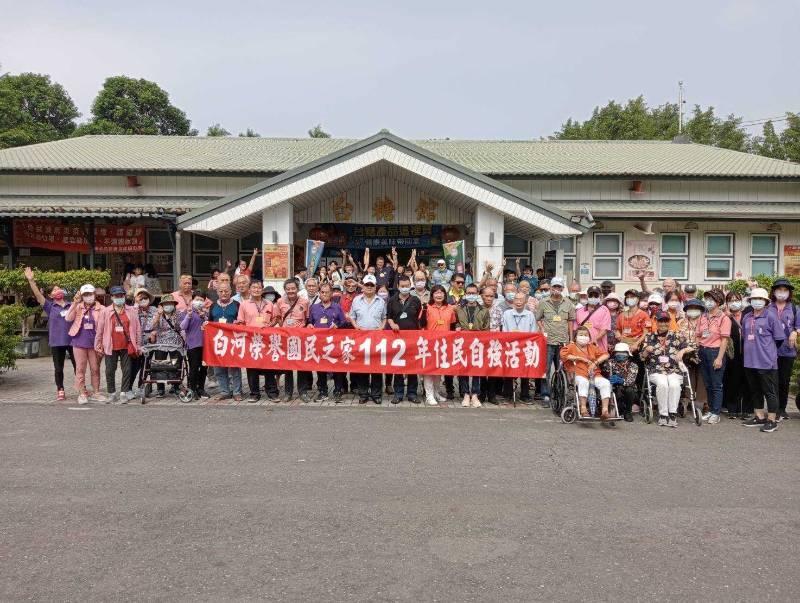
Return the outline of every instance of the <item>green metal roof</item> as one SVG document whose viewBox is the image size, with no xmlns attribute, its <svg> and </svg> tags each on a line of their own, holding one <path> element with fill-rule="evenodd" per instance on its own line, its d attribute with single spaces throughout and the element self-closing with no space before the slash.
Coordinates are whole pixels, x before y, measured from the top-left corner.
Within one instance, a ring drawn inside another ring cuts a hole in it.
<svg viewBox="0 0 800 603">
<path fill-rule="evenodd" d="M 637 177 L 740 178 L 800 178 L 800 164 L 692 143 L 675 143 L 667 141 L 526 141 L 480 140 L 416 140 L 414 144 L 473 171 L 493 176 L 572 177 Z M 200 137 L 106 135 L 82 137 L 16 148 L 0 150 L 0 172 L 112 172 L 130 174 L 157 173 L 212 173 L 272 175 L 298 167 L 358 142 L 352 139 Z"/>
</svg>

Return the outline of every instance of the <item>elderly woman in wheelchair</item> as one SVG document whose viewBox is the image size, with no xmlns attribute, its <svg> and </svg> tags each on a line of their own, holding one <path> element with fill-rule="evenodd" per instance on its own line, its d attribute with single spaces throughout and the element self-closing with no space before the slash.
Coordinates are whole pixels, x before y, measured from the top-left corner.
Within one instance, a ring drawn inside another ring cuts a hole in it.
<svg viewBox="0 0 800 603">
<path fill-rule="evenodd" d="M 656 316 L 657 332 L 648 334 L 643 344 L 641 355 L 646 364 L 648 382 L 655 385 L 659 414 L 658 426 L 677 427 L 677 415 L 684 377 L 683 372 L 683 357 L 688 348 L 684 336 L 677 332 L 669 331 L 670 318 L 665 312 L 659 312 Z"/>
<path fill-rule="evenodd" d="M 587 402 L 590 384 L 590 379 L 599 391 L 601 402 L 601 418 L 604 422 L 609 419 L 609 402 L 611 395 L 611 383 L 602 376 L 599 365 L 608 359 L 609 355 L 592 343 L 589 330 L 585 327 L 579 327 L 576 331 L 574 341 L 562 348 L 560 352 L 560 358 L 565 367 L 565 370 L 574 374 L 574 381 L 579 401 L 579 412 L 581 417 L 589 417 L 590 413 L 587 407 Z"/>
</svg>

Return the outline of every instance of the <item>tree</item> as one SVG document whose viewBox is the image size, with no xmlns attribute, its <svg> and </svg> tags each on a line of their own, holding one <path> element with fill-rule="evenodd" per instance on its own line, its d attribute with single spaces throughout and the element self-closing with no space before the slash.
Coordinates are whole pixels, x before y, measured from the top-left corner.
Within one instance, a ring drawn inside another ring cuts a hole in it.
<svg viewBox="0 0 800 603">
<path fill-rule="evenodd" d="M 786 159 L 800 163 L 800 114 L 787 112 L 787 122 L 786 127 L 781 134 L 780 140 L 785 152 Z"/>
<path fill-rule="evenodd" d="M 260 134 L 255 131 L 251 128 L 247 128 L 247 130 L 243 133 L 240 132 L 238 135 L 240 137 L 260 137 Z"/>
<path fill-rule="evenodd" d="M 776 132 L 772 121 L 767 121 L 763 126 L 762 132 L 761 136 L 754 137 L 752 145 L 752 151 L 757 154 L 763 156 L 778 159 L 786 159 L 786 152 L 784 148 L 780 137 Z"/>
<path fill-rule="evenodd" d="M 17 75 L 5 75 L 0 78 L 0 148 L 12 147 L 61 139 L 70 136 L 76 127 L 75 120 L 80 114 L 71 98 L 60 84 L 51 82 L 50 77 L 46 75 L 30 73 L 24 73 Z"/>
<path fill-rule="evenodd" d="M 328 133 L 323 130 L 321 124 L 318 124 L 308 131 L 308 135 L 312 138 L 331 138 L 331 134 Z"/>
<path fill-rule="evenodd" d="M 197 132 L 190 129 L 191 123 L 183 111 L 170 103 L 168 93 L 155 83 L 144 79 L 136 79 L 123 76 L 114 76 L 106 79 L 92 106 L 92 119 L 78 128 L 75 135 L 104 133 L 108 134 L 193 135 Z"/>
<path fill-rule="evenodd" d="M 217 123 L 208 127 L 206 134 L 206 136 L 211 137 L 221 137 L 230 136 L 231 134 L 228 130 L 223 127 L 218 123 Z"/>
</svg>

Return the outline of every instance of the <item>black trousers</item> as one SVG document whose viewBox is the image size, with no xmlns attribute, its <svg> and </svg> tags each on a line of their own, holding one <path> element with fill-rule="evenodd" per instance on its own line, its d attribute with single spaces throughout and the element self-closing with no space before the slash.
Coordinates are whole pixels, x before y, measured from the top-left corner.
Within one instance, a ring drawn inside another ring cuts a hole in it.
<svg viewBox="0 0 800 603">
<path fill-rule="evenodd" d="M 729 413 L 744 414 L 752 414 L 753 410 L 753 401 L 749 391 L 748 381 L 745 376 L 745 372 L 741 356 L 731 359 L 726 364 L 723 382 L 723 405 L 727 408 Z"/>
<path fill-rule="evenodd" d="M 308 371 L 297 371 L 297 387 L 298 393 L 303 394 L 308 392 L 312 388 L 313 382 L 313 373 Z M 283 371 L 285 390 L 287 397 L 293 396 L 295 383 L 293 371 Z"/>
<path fill-rule="evenodd" d="M 614 391 L 617 402 L 619 414 L 623 415 L 632 411 L 633 405 L 637 403 L 638 397 L 638 388 L 635 386 L 625 386 L 619 385 L 614 387 Z"/>
<path fill-rule="evenodd" d="M 766 399 L 767 412 L 774 414 L 778 412 L 777 384 L 778 376 L 778 369 L 759 369 L 745 368 L 745 375 L 748 382 L 754 409 L 760 410 L 764 408 L 764 400 Z"/>
<path fill-rule="evenodd" d="M 122 373 L 121 386 L 121 392 L 127 392 L 131 390 L 132 382 L 131 360 L 126 349 L 122 350 L 114 350 L 111 355 L 105 355 L 105 371 L 107 386 L 107 392 L 111 394 L 115 393 L 115 377 L 118 364 L 121 368 Z"/>
<path fill-rule="evenodd" d="M 383 375 L 380 373 L 353 373 L 352 376 L 355 380 L 355 385 L 359 396 L 362 400 L 369 398 L 380 400 L 382 396 Z"/>
<path fill-rule="evenodd" d="M 203 349 L 202 346 L 187 350 L 188 372 L 187 384 L 189 389 L 194 392 L 198 393 L 204 391 L 207 374 L 207 367 L 202 364 Z"/>
<path fill-rule="evenodd" d="M 142 373 L 145 359 L 144 354 L 140 354 L 136 357 L 130 359 L 131 365 L 131 380 L 132 386 L 135 381 L 137 386 L 137 387 L 141 387 Z"/>
<path fill-rule="evenodd" d="M 248 387 L 251 395 L 260 396 L 260 378 L 264 376 L 264 392 L 270 397 L 275 398 L 279 396 L 279 391 L 276 378 L 276 371 L 263 369 L 257 369 L 247 368 L 247 375 Z"/>
<path fill-rule="evenodd" d="M 183 360 L 182 355 L 174 352 L 169 353 L 161 350 L 156 350 L 153 354 L 153 359 L 163 360 L 167 358 L 176 356 L 176 366 L 180 367 Z M 158 392 L 165 392 L 165 384 L 159 382 L 156 386 Z M 178 389 L 178 384 L 172 384 L 170 390 L 175 393 Z M 175 379 L 179 378 L 180 373 L 176 373 Z"/>
<path fill-rule="evenodd" d="M 73 370 L 73 375 L 75 372 L 75 362 L 71 346 L 51 346 L 51 354 L 53 362 L 55 382 L 57 389 L 62 390 L 64 389 L 64 366 L 66 358 L 69 357 Z"/>
<path fill-rule="evenodd" d="M 796 359 L 793 357 L 782 357 L 778 356 L 778 382 L 777 386 L 778 406 L 778 412 L 785 412 L 788 400 L 790 383 L 791 379 L 793 366 Z"/>
<path fill-rule="evenodd" d="M 502 386 L 503 396 L 507 399 L 513 399 L 513 390 L 514 378 L 502 378 Z M 526 378 L 521 378 L 520 399 L 526 400 L 530 398 L 530 379 Z"/>
<path fill-rule="evenodd" d="M 327 372 L 317 372 L 317 387 L 319 394 L 327 396 L 329 392 L 328 383 Z M 345 387 L 345 380 L 346 374 L 341 372 L 333 372 L 334 394 L 342 394 Z"/>
</svg>

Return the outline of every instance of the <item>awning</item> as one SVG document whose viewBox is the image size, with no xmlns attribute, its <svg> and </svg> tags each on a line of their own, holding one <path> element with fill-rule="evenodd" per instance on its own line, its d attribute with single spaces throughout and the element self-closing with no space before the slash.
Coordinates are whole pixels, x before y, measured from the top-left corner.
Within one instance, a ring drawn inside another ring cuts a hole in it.
<svg viewBox="0 0 800 603">
<path fill-rule="evenodd" d="M 203 206 L 217 199 L 217 197 L 185 197 L 163 196 L 157 197 L 103 196 L 68 196 L 54 195 L 48 196 L 0 195 L 0 217 L 39 217 L 56 218 L 60 217 L 145 218 L 173 218 Z"/>
<path fill-rule="evenodd" d="M 524 193 L 464 167 L 384 131 L 369 138 L 210 204 L 178 218 L 179 229 L 222 237 L 237 238 L 261 229 L 261 215 L 264 210 L 287 202 L 300 209 L 332 198 L 374 177 L 386 175 L 415 187 L 437 198 L 467 210 L 474 210 L 477 205 L 483 205 L 503 214 L 506 220 L 506 232 L 526 238 L 571 236 L 583 234 L 587 229 L 553 206 L 533 199 Z"/>
</svg>

